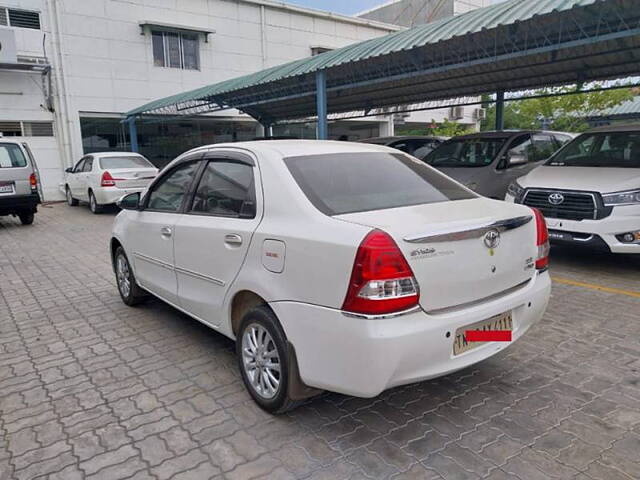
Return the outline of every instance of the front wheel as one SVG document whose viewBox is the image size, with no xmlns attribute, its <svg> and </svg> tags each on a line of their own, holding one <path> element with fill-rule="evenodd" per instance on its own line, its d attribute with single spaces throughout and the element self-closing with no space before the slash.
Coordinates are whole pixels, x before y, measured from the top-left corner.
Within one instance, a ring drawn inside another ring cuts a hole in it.
<svg viewBox="0 0 640 480">
<path fill-rule="evenodd" d="M 33 223 L 34 219 L 34 215 L 33 211 L 28 213 L 23 213 L 19 214 L 19 218 L 20 220 L 23 225 L 30 225 Z"/>
<path fill-rule="evenodd" d="M 78 206 L 79 202 L 78 200 L 73 198 L 70 188 L 67 185 L 66 190 L 66 199 L 69 206 Z"/>
<path fill-rule="evenodd" d="M 132 270 L 127 257 L 122 247 L 118 247 L 115 254 L 114 260 L 114 264 L 117 284 L 120 295 L 124 303 L 129 306 L 134 306 L 144 301 L 147 296 L 145 292 L 137 284 L 133 270 Z"/>
<path fill-rule="evenodd" d="M 289 397 L 289 358 L 286 337 L 275 315 L 268 307 L 260 306 L 250 310 L 244 317 L 241 323 L 236 341 L 236 347 L 239 366 L 245 386 L 256 403 L 265 410 L 272 413 L 283 413 L 295 407 L 298 404 Z"/>
</svg>

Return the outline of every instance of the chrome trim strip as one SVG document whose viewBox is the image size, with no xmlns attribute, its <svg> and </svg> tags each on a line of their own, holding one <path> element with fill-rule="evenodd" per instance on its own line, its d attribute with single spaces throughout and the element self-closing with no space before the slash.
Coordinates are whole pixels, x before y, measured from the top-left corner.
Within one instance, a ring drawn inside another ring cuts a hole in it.
<svg viewBox="0 0 640 480">
<path fill-rule="evenodd" d="M 426 234 L 404 237 L 403 240 L 409 243 L 427 243 L 451 241 L 461 240 L 480 237 L 488 232 L 492 230 L 497 230 L 501 232 L 518 228 L 530 222 L 534 218 L 530 215 L 527 215 L 498 221 L 487 225 L 474 226 L 461 230 L 449 230 Z"/>
<path fill-rule="evenodd" d="M 342 315 L 350 318 L 354 318 L 370 320 L 374 320 L 396 318 L 404 315 L 421 311 L 421 306 L 416 306 L 409 309 L 403 311 L 391 313 L 390 314 L 372 315 L 351 312 L 345 311 L 341 311 Z"/>
<path fill-rule="evenodd" d="M 173 265 L 170 264 L 154 258 L 141 254 L 137 252 L 133 252 L 133 256 L 141 260 L 143 260 L 156 265 L 173 271 L 174 269 Z"/>
<path fill-rule="evenodd" d="M 470 307 L 489 301 L 495 300 L 512 293 L 524 287 L 532 281 L 531 278 L 512 287 L 480 299 L 448 307 L 432 310 L 425 312 L 429 315 L 436 315 L 454 312 L 455 311 Z"/>
<path fill-rule="evenodd" d="M 189 270 L 182 267 L 177 267 L 173 267 L 177 273 L 181 273 L 195 278 L 213 283 L 219 286 L 225 286 L 225 282 L 222 281 L 213 277 L 208 276 L 200 273 Z"/>
</svg>

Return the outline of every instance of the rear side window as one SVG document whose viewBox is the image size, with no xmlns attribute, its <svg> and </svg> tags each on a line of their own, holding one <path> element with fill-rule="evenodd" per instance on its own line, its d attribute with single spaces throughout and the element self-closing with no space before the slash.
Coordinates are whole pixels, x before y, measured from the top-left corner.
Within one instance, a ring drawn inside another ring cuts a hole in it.
<svg viewBox="0 0 640 480">
<path fill-rule="evenodd" d="M 17 144 L 0 144 L 0 168 L 12 168 L 27 167 L 27 161 L 21 149 Z"/>
<path fill-rule="evenodd" d="M 115 169 L 138 168 L 155 168 L 152 164 L 143 157 L 139 156 L 125 156 L 121 157 L 104 157 L 99 159 L 100 169 Z"/>
<path fill-rule="evenodd" d="M 422 163 L 402 154 L 394 154 L 378 152 L 318 155 L 285 158 L 285 162 L 294 178 L 307 197 L 317 209 L 328 215 L 335 215 L 457 200 L 476 198 L 476 196 L 461 187 L 453 181 Z"/>
</svg>

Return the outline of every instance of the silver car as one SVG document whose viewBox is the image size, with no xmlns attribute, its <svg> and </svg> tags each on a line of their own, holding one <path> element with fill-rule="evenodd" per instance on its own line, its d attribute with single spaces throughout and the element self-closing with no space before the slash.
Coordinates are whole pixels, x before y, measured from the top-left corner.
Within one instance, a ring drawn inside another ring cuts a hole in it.
<svg viewBox="0 0 640 480">
<path fill-rule="evenodd" d="M 0 138 L 0 216 L 12 215 L 19 217 L 22 224 L 29 225 L 33 223 L 37 207 L 41 200 L 39 192 L 39 181 L 36 163 L 26 143 L 21 143 Z"/>
<path fill-rule="evenodd" d="M 427 155 L 424 161 L 478 193 L 484 196 L 497 199 L 503 199 L 510 183 L 540 165 L 576 135 L 568 133 L 544 131 L 492 131 L 466 135 L 453 138 L 445 142 Z"/>
</svg>

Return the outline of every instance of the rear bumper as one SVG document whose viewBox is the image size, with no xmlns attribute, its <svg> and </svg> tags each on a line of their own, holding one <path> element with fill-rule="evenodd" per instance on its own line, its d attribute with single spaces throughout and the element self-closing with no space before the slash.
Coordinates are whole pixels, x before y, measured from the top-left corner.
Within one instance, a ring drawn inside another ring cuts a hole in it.
<svg viewBox="0 0 640 480">
<path fill-rule="evenodd" d="M 441 376 L 467 367 L 494 355 L 512 343 L 490 342 L 457 356 L 453 356 L 453 340 L 457 328 L 509 311 L 513 313 L 513 342 L 519 338 L 542 317 L 549 299 L 551 283 L 547 272 L 538 275 L 524 287 L 503 297 L 470 307 L 436 315 L 430 315 L 421 310 L 393 318 L 379 319 L 351 318 L 338 310 L 293 302 L 275 302 L 271 305 L 280 320 L 288 339 L 295 347 L 301 378 L 309 386 L 361 397 L 374 397 L 389 388 Z"/>
<path fill-rule="evenodd" d="M 39 194 L 35 193 L 27 195 L 20 195 L 0 196 L 0 215 L 4 215 L 17 214 L 25 212 L 31 212 L 35 213 L 37 210 L 37 206 L 40 202 Z"/>
<path fill-rule="evenodd" d="M 93 190 L 96 200 L 99 205 L 115 204 L 122 197 L 131 193 L 143 192 L 147 187 L 128 188 L 108 187 L 100 187 Z"/>
</svg>

